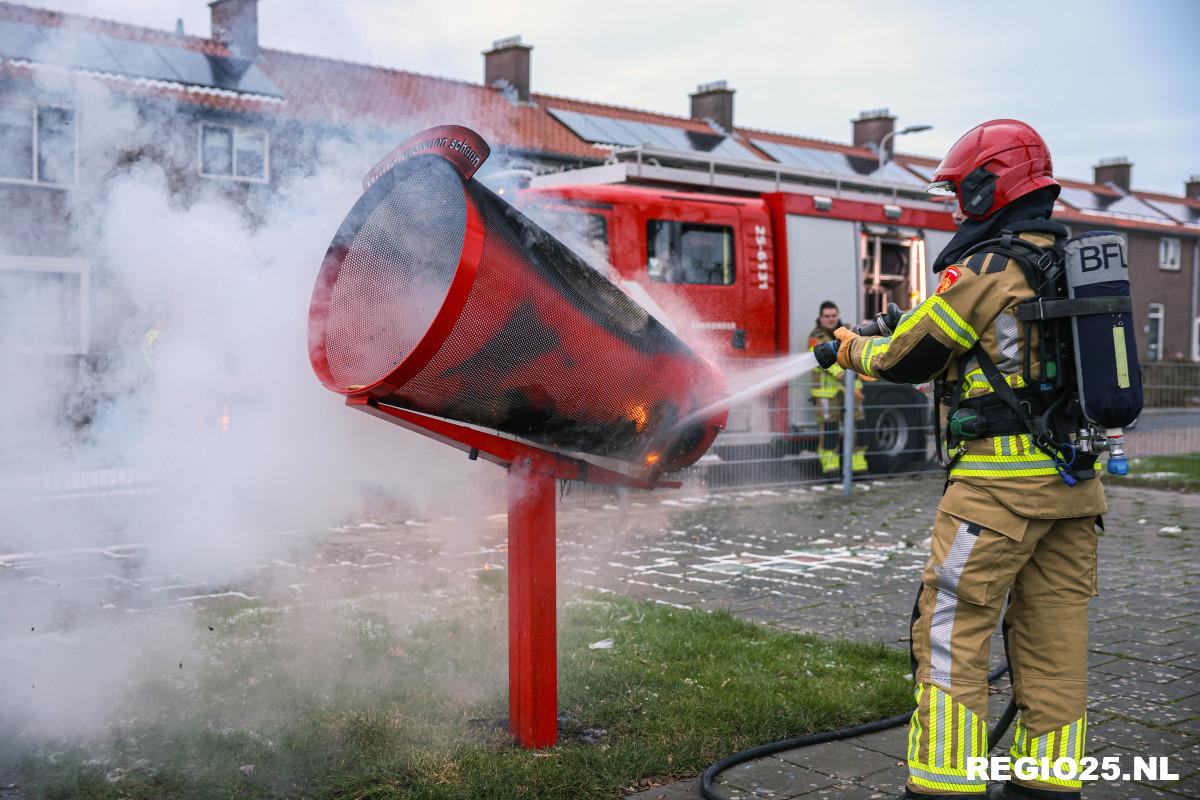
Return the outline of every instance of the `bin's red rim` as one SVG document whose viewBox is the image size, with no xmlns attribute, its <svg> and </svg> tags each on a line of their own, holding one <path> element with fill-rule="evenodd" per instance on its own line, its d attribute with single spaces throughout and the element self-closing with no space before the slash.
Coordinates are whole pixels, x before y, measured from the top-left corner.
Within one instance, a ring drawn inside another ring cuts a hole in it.
<svg viewBox="0 0 1200 800">
<path fill-rule="evenodd" d="M 336 383 L 331 374 L 326 354 L 327 314 L 334 287 L 347 254 L 347 246 L 341 242 L 345 237 L 340 229 L 324 259 L 311 300 L 309 317 L 310 331 L 310 359 L 317 377 L 327 388 L 344 395 L 369 395 L 384 397 L 393 394 L 425 367 L 442 346 L 460 317 L 476 277 L 481 257 L 484 237 L 484 225 L 478 208 L 466 190 L 466 183 L 456 166 L 456 172 L 463 181 L 463 195 L 466 213 L 466 221 L 460 258 L 446 295 L 432 322 L 417 344 L 395 368 L 372 384 L 349 387 Z M 411 158 L 443 158 L 439 153 L 417 155 Z M 313 320 L 320 316 L 320 330 L 312 331 Z"/>
</svg>

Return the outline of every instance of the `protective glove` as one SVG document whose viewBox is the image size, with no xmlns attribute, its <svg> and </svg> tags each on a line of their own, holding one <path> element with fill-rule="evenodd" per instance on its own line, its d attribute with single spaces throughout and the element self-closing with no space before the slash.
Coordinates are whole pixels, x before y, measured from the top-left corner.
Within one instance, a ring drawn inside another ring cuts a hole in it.
<svg viewBox="0 0 1200 800">
<path fill-rule="evenodd" d="M 843 326 L 838 328 L 834 332 L 834 336 L 840 343 L 837 355 L 837 364 L 845 369 L 852 369 L 850 359 L 850 343 L 855 339 L 860 338 L 858 334 Z"/>
</svg>

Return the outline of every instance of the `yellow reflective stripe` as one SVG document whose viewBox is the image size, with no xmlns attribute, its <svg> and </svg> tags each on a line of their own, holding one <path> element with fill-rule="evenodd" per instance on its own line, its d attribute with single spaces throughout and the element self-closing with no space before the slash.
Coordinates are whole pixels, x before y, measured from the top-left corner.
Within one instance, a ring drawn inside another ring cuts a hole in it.
<svg viewBox="0 0 1200 800">
<path fill-rule="evenodd" d="M 932 313 L 931 317 L 938 326 L 957 343 L 965 349 L 972 347 L 979 337 L 972 327 L 964 321 L 948 303 L 937 294 L 930 298 Z"/>
<path fill-rule="evenodd" d="M 908 764 L 910 780 L 916 785 L 943 792 L 964 793 L 982 792 L 986 782 L 969 778 L 967 771 L 967 758 L 978 755 L 986 755 L 987 722 L 934 684 L 920 684 L 916 690 L 917 708 L 910 724 L 908 751 Z M 928 738 L 922 737 L 921 709 L 928 690 Z M 921 741 L 927 742 L 926 759 L 921 759 Z"/>
<path fill-rule="evenodd" d="M 907 779 L 918 785 L 931 789 L 940 789 L 960 794 L 977 794 L 981 796 L 989 789 L 985 781 L 973 781 L 956 776 L 939 776 L 916 766 L 909 766 Z M 937 780 L 940 777 L 944 780 Z"/>
<path fill-rule="evenodd" d="M 885 352 L 891 340 L 889 336 L 879 338 L 870 338 L 866 340 L 860 357 L 860 363 L 863 369 L 866 374 L 873 375 L 872 368 L 872 363 L 877 353 Z"/>
<path fill-rule="evenodd" d="M 950 475 L 970 475 L 988 477 L 1006 476 L 1011 477 L 1021 477 L 1058 474 L 1053 460 L 1040 454 L 1016 454 L 1012 455 L 974 454 L 969 453 L 962 455 L 950 471 Z"/>
<path fill-rule="evenodd" d="M 928 751 L 930 764 L 935 766 L 939 764 L 940 749 L 938 735 L 938 715 L 939 705 L 938 700 L 939 694 L 936 686 L 931 686 L 930 691 L 930 707 L 929 718 L 930 722 Z"/>
<path fill-rule="evenodd" d="M 893 332 L 891 338 L 899 337 L 916 326 L 924 317 L 929 311 L 936 296 L 934 296 L 922 303 L 902 317 L 896 328 Z"/>
<path fill-rule="evenodd" d="M 1079 762 L 1085 752 L 1084 741 L 1086 729 L 1086 715 L 1081 719 L 1037 737 L 1030 737 L 1028 730 L 1019 719 L 1010 750 L 1010 754 L 1014 759 L 1024 757 L 1039 759 L 1045 758 L 1051 767 L 1058 761 L 1065 760 L 1072 762 L 1075 772 L 1079 772 Z M 1082 780 L 1058 779 L 1052 773 L 1044 777 L 1038 775 L 1037 780 L 1043 783 L 1077 789 L 1082 787 Z"/>
<path fill-rule="evenodd" d="M 965 757 L 965 745 L 966 741 L 965 736 L 967 724 L 966 715 L 967 711 L 965 706 L 957 703 L 958 707 L 957 724 L 958 728 L 957 743 L 957 757 L 954 761 L 955 766 L 965 771 L 966 764 Z"/>
<path fill-rule="evenodd" d="M 910 752 L 910 762 L 915 761 L 919 761 L 922 728 L 919 715 L 921 699 L 924 691 L 924 684 L 920 684 L 916 696 L 917 704 L 917 708 L 914 712 L 913 720 L 914 724 L 910 734 L 915 731 L 915 740 Z"/>
<path fill-rule="evenodd" d="M 993 391 L 992 387 L 982 369 L 977 369 L 967 372 L 963 379 L 962 398 L 967 399 L 973 391 L 983 389 L 987 391 L 974 395 L 978 397 Z M 1003 376 L 1007 384 L 1014 389 L 1021 389 L 1027 385 L 1022 375 L 1018 374 L 1007 374 Z"/>
</svg>

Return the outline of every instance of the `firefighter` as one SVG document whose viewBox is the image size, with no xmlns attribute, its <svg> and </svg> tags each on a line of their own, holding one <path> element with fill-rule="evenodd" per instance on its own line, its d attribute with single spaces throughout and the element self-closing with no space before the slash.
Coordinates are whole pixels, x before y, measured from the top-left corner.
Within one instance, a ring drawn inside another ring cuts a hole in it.
<svg viewBox="0 0 1200 800">
<path fill-rule="evenodd" d="M 1023 376 L 1040 373 L 1037 327 L 1018 324 L 1013 307 L 1035 296 L 1018 260 L 984 251 L 962 258 L 971 245 L 1010 233 L 1046 248 L 1066 237 L 1066 230 L 1049 219 L 1059 190 L 1044 140 L 1027 124 L 1013 120 L 992 120 L 975 127 L 954 144 L 937 169 L 929 191 L 954 195 L 962 223 L 933 266 L 941 278 L 935 294 L 903 316 L 890 337 L 861 337 L 843 327 L 837 330 L 839 365 L 881 379 L 915 384 L 939 378 L 939 400 L 962 413 L 986 419 L 985 434 L 974 438 L 959 425 L 945 492 L 938 508 L 911 631 L 917 704 L 908 735 L 908 798 L 985 796 L 986 784 L 968 777 L 966 758 L 986 756 L 989 644 L 1002 612 L 1018 712 L 1011 756 L 1070 760 L 1078 768 L 1086 737 L 1088 602 L 1096 592 L 1096 528 L 1107 505 L 1096 473 L 1049 453 L 1043 438 L 1032 436 L 1012 406 L 1040 401 Z M 1082 783 L 1051 776 L 1046 780 L 1009 780 L 997 796 L 1008 798 L 1079 798 Z M 1021 403 L 999 402 L 1014 394 L 994 388 L 1007 383 Z"/>
<path fill-rule="evenodd" d="M 844 410 L 843 385 L 844 369 L 835 364 L 826 369 L 815 369 L 816 378 L 811 391 L 819 433 L 817 452 L 822 472 L 832 474 L 841 473 L 842 438 L 841 433 Z M 834 340 L 834 331 L 842 326 L 838 306 L 828 299 L 821 304 L 815 326 L 810 334 L 808 343 L 810 352 L 819 345 Z M 861 380 L 855 379 L 855 409 L 856 431 L 852 468 L 855 473 L 867 471 L 865 419 L 863 411 L 863 393 Z"/>
</svg>

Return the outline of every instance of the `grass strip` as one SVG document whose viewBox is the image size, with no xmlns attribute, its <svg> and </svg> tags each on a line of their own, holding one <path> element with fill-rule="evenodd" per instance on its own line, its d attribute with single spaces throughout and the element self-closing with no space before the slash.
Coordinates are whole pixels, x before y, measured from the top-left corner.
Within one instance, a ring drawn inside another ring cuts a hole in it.
<svg viewBox="0 0 1200 800">
<path fill-rule="evenodd" d="M 355 608 L 343 611 L 317 648 L 298 657 L 288 614 L 268 608 L 237 609 L 198 622 L 218 632 L 195 678 L 167 680 L 139 689 L 127 720 L 90 744 L 43 743 L 22 757 L 23 789 L 31 798 L 94 800 L 289 798 L 356 800 L 483 798 L 613 798 L 649 782 L 696 775 L 716 759 L 752 745 L 896 714 L 911 706 L 907 655 L 887 647 L 783 632 L 720 613 L 706 613 L 623 599 L 571 603 L 560 615 L 560 744 L 539 753 L 516 748 L 504 732 L 504 624 L 479 613 L 398 632 L 385 613 Z M 588 647 L 611 638 L 612 649 Z"/>
</svg>

